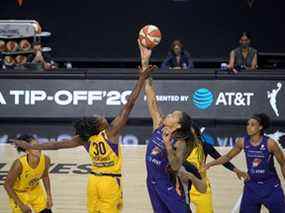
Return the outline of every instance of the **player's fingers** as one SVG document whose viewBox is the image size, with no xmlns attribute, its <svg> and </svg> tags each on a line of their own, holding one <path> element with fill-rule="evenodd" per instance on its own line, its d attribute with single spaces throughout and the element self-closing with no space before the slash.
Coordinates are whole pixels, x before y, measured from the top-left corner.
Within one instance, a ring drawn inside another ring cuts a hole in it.
<svg viewBox="0 0 285 213">
<path fill-rule="evenodd" d="M 152 69 L 149 71 L 153 72 L 155 69 L 159 68 L 155 65 L 151 65 L 150 69 Z"/>
<path fill-rule="evenodd" d="M 203 168 L 206 170 L 208 170 L 210 167 L 207 165 L 209 164 L 205 164 Z"/>
</svg>

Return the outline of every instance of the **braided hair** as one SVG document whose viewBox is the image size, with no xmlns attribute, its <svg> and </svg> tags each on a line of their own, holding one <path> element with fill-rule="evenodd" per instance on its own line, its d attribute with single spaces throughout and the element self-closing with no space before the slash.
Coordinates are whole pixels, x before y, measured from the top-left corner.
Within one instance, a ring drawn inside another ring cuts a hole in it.
<svg viewBox="0 0 285 213">
<path fill-rule="evenodd" d="M 181 127 L 177 129 L 174 133 L 174 139 L 178 140 L 184 140 L 188 142 L 188 141 L 190 142 L 194 141 L 194 135 L 191 129 L 192 125 L 192 120 L 190 116 L 187 113 L 183 112 L 182 111 L 182 115 L 180 119 L 179 123 L 181 126 Z"/>
<path fill-rule="evenodd" d="M 263 134 L 264 132 L 264 130 L 268 129 L 270 127 L 271 123 L 270 117 L 267 114 L 263 113 L 258 113 L 260 114 L 255 114 L 250 118 L 257 120 L 259 124 L 263 127 L 261 131 Z"/>
<path fill-rule="evenodd" d="M 35 140 L 35 137 L 29 134 L 23 134 L 19 136 L 18 135 L 17 140 L 19 140 L 24 141 L 28 143 L 29 143 L 34 140 Z M 25 152 L 26 150 L 20 147 L 17 147 L 17 151 L 20 153 L 21 152 Z"/>
<path fill-rule="evenodd" d="M 97 135 L 102 131 L 101 126 L 101 121 L 100 117 L 83 117 L 74 124 L 75 132 L 75 134 L 80 136 L 80 138 L 84 141 L 88 141 L 91 136 L 96 135 Z"/>
</svg>

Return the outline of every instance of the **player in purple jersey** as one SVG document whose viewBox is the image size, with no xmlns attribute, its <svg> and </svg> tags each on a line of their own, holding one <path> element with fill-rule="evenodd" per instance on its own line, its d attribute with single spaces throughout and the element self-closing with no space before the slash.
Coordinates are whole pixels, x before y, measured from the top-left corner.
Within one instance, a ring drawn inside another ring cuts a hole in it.
<svg viewBox="0 0 285 213">
<path fill-rule="evenodd" d="M 185 165 L 185 169 L 182 165 L 192 150 L 194 145 L 193 141 L 196 139 L 192 131 L 192 120 L 187 113 L 179 111 L 175 111 L 171 113 L 164 118 L 159 111 L 157 103 L 154 89 L 150 81 L 147 81 L 145 85 L 145 92 L 147 99 L 148 108 L 153 122 L 153 132 L 147 146 L 146 156 L 147 178 L 147 186 L 154 213 L 187 213 L 191 212 L 190 208 L 186 201 L 178 176 L 181 175 L 184 181 L 189 180 L 196 188 L 202 192 L 206 192 L 206 182 L 201 177 L 195 169 L 190 166 Z M 152 51 L 141 46 L 140 46 L 142 62 L 143 67 L 147 66 Z"/>
<path fill-rule="evenodd" d="M 207 169 L 213 166 L 223 164 L 229 161 L 237 155 L 244 149 L 246 159 L 249 177 L 245 182 L 243 194 L 240 209 L 240 213 L 259 213 L 261 210 L 261 205 L 263 205 L 272 213 L 285 213 L 285 200 L 284 195 L 279 178 L 275 169 L 273 156 L 276 158 L 280 166 L 283 177 L 285 177 L 285 157 L 277 142 L 270 138 L 264 135 L 264 130 L 270 126 L 270 120 L 268 116 L 264 114 L 256 114 L 249 119 L 247 125 L 247 135 L 237 140 L 234 148 L 233 148 L 225 155 L 205 165 L 206 169 Z"/>
</svg>

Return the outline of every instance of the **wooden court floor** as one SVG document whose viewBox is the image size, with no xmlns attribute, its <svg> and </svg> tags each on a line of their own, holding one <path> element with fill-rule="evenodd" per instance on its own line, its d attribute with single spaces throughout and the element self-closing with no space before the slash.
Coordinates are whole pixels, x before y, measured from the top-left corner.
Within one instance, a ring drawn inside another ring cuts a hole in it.
<svg viewBox="0 0 285 213">
<path fill-rule="evenodd" d="M 52 210 L 56 213 L 81 213 L 86 212 L 86 187 L 88 174 L 81 174 L 86 172 L 86 167 L 89 162 L 88 155 L 83 148 L 65 150 L 53 151 L 44 152 L 50 156 L 53 164 L 50 171 L 54 206 Z M 151 213 L 152 211 L 146 188 L 145 182 L 146 174 L 144 160 L 145 146 L 137 146 L 133 147 L 127 146 L 123 146 L 123 169 L 124 213 Z M 212 184 L 213 192 L 214 207 L 216 213 L 231 213 L 242 191 L 243 183 L 237 179 L 235 175 L 221 166 L 210 169 L 209 176 Z M 6 174 L 13 161 L 19 156 L 12 145 L 6 144 L 0 144 L 0 177 Z M 6 193 L 2 184 L 0 187 L 0 213 L 9 213 L 11 212 L 8 206 L 8 202 Z M 233 163 L 242 169 L 245 169 L 244 155 L 243 152 Z M 226 151 L 226 148 L 221 148 L 222 152 Z M 4 182 L 0 180 L 0 184 Z M 265 209 L 263 212 L 267 212 Z"/>
</svg>

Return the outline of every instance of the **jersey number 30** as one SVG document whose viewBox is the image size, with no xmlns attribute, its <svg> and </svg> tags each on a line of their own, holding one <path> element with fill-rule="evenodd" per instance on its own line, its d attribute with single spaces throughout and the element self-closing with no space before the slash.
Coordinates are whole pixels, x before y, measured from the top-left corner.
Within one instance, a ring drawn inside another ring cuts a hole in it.
<svg viewBox="0 0 285 213">
<path fill-rule="evenodd" d="M 106 153 L 106 148 L 104 142 L 100 142 L 98 143 L 94 143 L 94 155 L 97 155 L 95 156 L 100 155 L 105 155 Z"/>
</svg>

